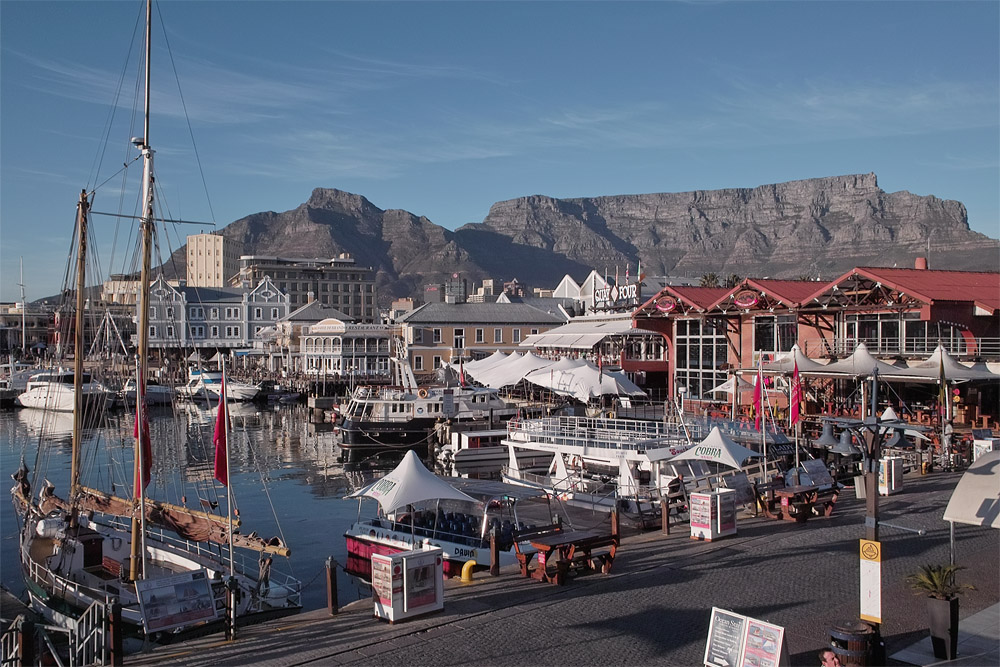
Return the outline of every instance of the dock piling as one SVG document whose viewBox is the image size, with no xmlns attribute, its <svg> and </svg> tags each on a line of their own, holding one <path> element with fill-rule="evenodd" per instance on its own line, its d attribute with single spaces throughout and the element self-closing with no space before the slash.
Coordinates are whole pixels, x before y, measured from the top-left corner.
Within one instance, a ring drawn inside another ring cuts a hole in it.
<svg viewBox="0 0 1000 667">
<path fill-rule="evenodd" d="M 338 565 L 335 559 L 331 556 L 326 561 L 327 594 L 328 600 L 328 608 L 330 615 L 335 615 L 339 612 L 338 599 L 338 594 L 336 572 Z"/>
</svg>

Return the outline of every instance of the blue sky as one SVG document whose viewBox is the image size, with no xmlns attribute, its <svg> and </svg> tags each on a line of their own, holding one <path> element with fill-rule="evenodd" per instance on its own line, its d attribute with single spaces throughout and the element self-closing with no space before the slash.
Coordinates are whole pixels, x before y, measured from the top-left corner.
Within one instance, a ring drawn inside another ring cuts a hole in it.
<svg viewBox="0 0 1000 667">
<path fill-rule="evenodd" d="M 448 228 L 483 220 L 493 202 L 532 194 L 571 197 L 743 187 L 815 177 L 875 172 L 883 189 L 958 200 L 967 205 L 971 228 L 997 238 L 1000 226 L 1000 2 L 977 2 L 211 2 L 174 0 L 154 6 L 154 112 L 151 135 L 165 216 L 225 225 L 250 213 L 294 209 L 317 187 L 333 187 L 363 195 L 381 209 L 403 208 Z M 133 67 L 106 143 L 102 139 L 142 4 L 139 0 L 56 2 L 2 0 L 0 15 L 0 300 L 18 299 L 18 258 L 23 257 L 27 299 L 55 294 L 61 287 L 78 192 L 110 179 L 97 193 L 96 211 L 119 211 L 120 170 L 134 129 L 129 129 Z M 128 230 L 107 217 L 94 217 L 103 273 L 125 271 Z M 185 226 L 160 243 L 164 253 L 184 243 L 178 236 L 213 227 Z M 133 198 L 139 170 L 131 169 L 125 196 Z"/>
</svg>

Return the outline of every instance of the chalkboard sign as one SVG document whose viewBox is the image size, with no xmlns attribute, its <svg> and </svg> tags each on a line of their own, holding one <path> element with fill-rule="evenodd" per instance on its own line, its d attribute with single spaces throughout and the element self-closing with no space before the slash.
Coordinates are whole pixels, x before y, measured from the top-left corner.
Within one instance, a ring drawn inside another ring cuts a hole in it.
<svg viewBox="0 0 1000 667">
<path fill-rule="evenodd" d="M 708 640 L 704 660 L 705 666 L 718 667 L 736 667 L 739 663 L 740 656 L 743 648 L 744 634 L 747 617 L 713 607 Z"/>
</svg>

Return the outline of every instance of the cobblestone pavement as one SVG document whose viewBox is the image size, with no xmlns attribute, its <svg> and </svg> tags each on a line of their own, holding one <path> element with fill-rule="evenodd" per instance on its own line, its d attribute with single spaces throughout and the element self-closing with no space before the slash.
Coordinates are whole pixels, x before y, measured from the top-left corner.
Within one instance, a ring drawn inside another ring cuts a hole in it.
<svg viewBox="0 0 1000 667">
<path fill-rule="evenodd" d="M 859 539 L 864 537 L 865 504 L 846 489 L 832 518 L 814 518 L 803 524 L 740 517 L 738 535 L 709 543 L 692 540 L 680 525 L 667 537 L 659 531 L 625 539 L 611 574 L 580 576 L 561 588 L 522 578 L 511 568 L 495 579 L 480 573 L 472 584 L 448 581 L 444 611 L 393 625 L 372 618 L 371 601 L 357 601 L 332 618 L 324 609 L 243 630 L 235 643 L 209 637 L 127 658 L 126 664 L 227 665 L 262 664 L 276 665 L 337 664 L 378 665 L 701 665 L 713 605 L 783 626 L 792 665 L 816 665 L 815 653 L 828 642 L 830 626 L 859 618 Z M 935 473 L 926 476 L 906 475 L 902 492 L 880 500 L 881 521 L 927 531 L 924 535 L 881 526 L 883 633 L 888 655 L 927 635 L 924 602 L 905 585 L 905 576 L 926 563 L 949 561 L 949 525 L 940 518 L 961 473 Z M 955 526 L 956 562 L 967 567 L 959 577 L 977 588 L 962 597 L 961 616 L 968 616 L 1000 601 L 997 558 L 1000 553 L 1000 531 L 964 526 Z"/>
</svg>

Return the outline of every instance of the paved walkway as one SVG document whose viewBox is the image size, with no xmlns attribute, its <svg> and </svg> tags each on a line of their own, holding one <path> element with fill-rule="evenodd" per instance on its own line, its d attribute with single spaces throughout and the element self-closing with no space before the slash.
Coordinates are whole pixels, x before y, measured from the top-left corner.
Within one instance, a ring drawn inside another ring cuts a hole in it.
<svg viewBox="0 0 1000 667">
<path fill-rule="evenodd" d="M 859 539 L 864 537 L 864 503 L 847 490 L 832 518 L 815 518 L 802 524 L 741 517 L 738 535 L 709 543 L 692 540 L 678 527 L 669 537 L 657 532 L 626 539 L 611 574 L 581 576 L 560 588 L 520 578 L 513 568 L 494 578 L 479 573 L 474 583 L 447 582 L 444 611 L 393 625 L 373 618 L 371 601 L 357 601 L 332 617 L 323 609 L 244 629 L 235 643 L 209 637 L 128 657 L 129 665 L 305 665 L 309 664 L 418 665 L 695 665 L 702 664 L 711 607 L 716 606 L 784 626 L 792 665 L 816 666 L 816 652 L 828 644 L 830 627 L 859 617 Z M 961 473 L 906 475 L 902 492 L 880 500 L 881 520 L 928 532 L 923 536 L 882 526 L 883 631 L 890 665 L 908 664 L 913 655 L 904 652 L 928 634 L 923 602 L 905 585 L 905 577 L 926 563 L 949 561 L 949 530 L 941 516 Z M 962 581 L 977 587 L 962 598 L 961 613 L 964 619 L 1000 603 L 997 561 L 1000 531 L 956 526 L 956 550 Z M 1000 638 L 996 621 L 981 623 L 994 646 Z M 993 664 L 976 662 L 971 653 L 962 665 Z M 978 615 L 962 630 L 971 632 Z M 921 657 L 915 664 L 933 664 Z"/>
</svg>

